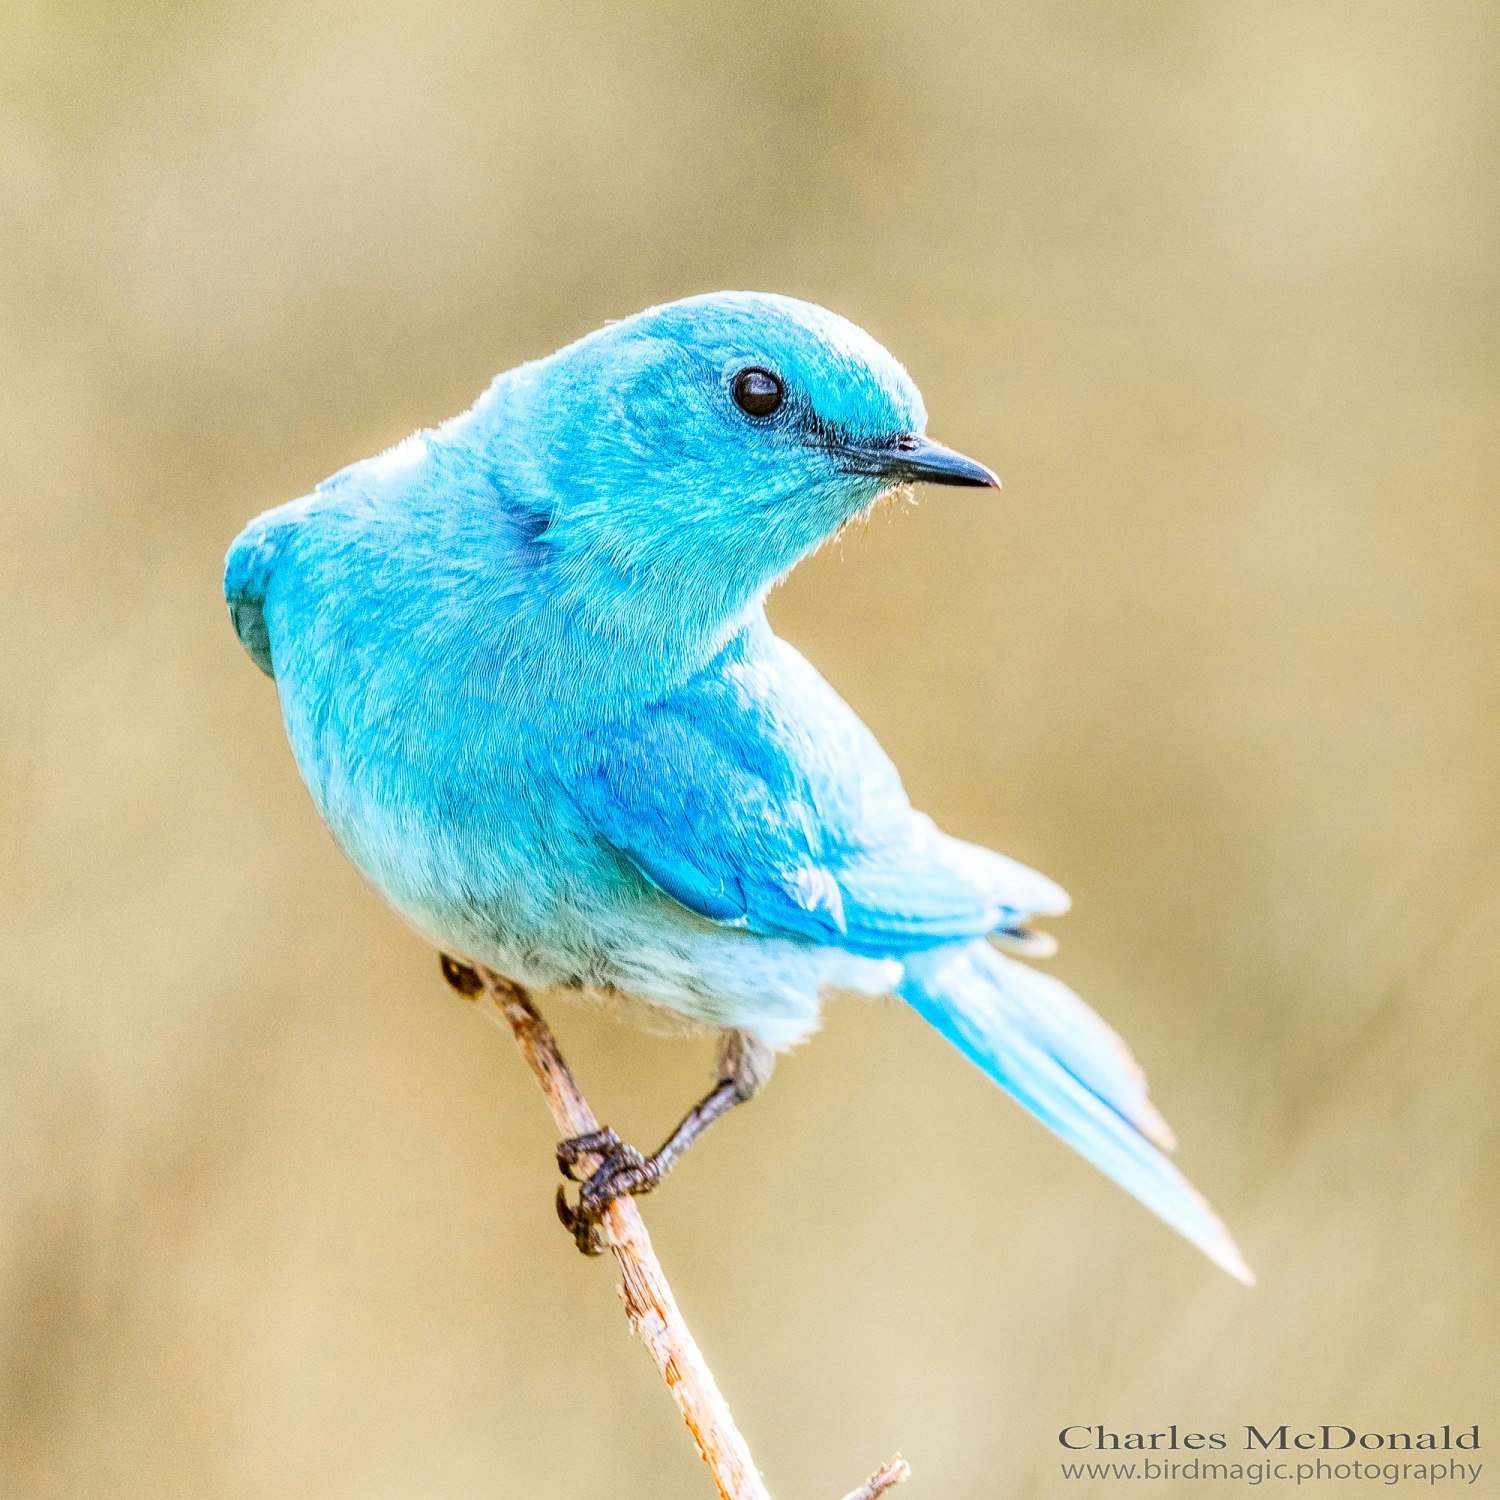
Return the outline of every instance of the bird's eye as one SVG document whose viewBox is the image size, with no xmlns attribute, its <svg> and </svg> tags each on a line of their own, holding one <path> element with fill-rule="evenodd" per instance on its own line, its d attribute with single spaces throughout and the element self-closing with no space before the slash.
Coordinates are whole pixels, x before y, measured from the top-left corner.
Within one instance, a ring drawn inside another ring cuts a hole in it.
<svg viewBox="0 0 1500 1500">
<path fill-rule="evenodd" d="M 773 373 L 762 368 L 753 367 L 740 371 L 733 383 L 733 395 L 736 403 L 747 415 L 757 418 L 768 417 L 778 410 L 784 399 L 784 387 L 782 381 Z"/>
</svg>

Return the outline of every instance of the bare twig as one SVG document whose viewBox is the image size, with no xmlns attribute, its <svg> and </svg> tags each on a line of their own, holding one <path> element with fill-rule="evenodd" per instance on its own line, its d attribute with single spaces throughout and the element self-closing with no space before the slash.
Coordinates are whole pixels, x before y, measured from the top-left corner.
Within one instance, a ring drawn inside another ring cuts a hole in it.
<svg viewBox="0 0 1500 1500">
<path fill-rule="evenodd" d="M 603 1237 L 619 1262 L 624 1282 L 619 1291 L 630 1323 L 658 1365 L 724 1500 L 771 1500 L 711 1373 L 681 1315 L 636 1205 L 623 1196 L 605 1210 Z M 540 1085 L 563 1140 L 598 1130 L 598 1123 L 561 1056 L 556 1040 L 525 989 L 492 969 L 478 969 L 483 988 L 470 995 L 494 1019 L 507 1024 Z M 909 1475 L 909 1466 L 898 1454 L 845 1500 L 873 1500 Z M 580 1164 L 586 1174 L 598 1165 L 587 1158 Z"/>
<path fill-rule="evenodd" d="M 843 1500 L 875 1500 L 888 1490 L 909 1477 L 911 1471 L 909 1465 L 899 1452 Z"/>
</svg>

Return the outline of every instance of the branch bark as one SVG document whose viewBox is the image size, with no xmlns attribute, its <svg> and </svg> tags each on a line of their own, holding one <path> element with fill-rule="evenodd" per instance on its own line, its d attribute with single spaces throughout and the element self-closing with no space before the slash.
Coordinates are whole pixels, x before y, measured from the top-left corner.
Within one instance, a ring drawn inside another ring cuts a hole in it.
<svg viewBox="0 0 1500 1500">
<path fill-rule="evenodd" d="M 770 1496 L 711 1373 L 678 1308 L 636 1205 L 628 1196 L 612 1203 L 604 1216 L 604 1236 L 622 1271 L 620 1295 L 632 1328 L 655 1360 L 713 1477 L 722 1500 L 770 1500 Z M 524 988 L 494 970 L 477 968 L 482 987 L 473 992 L 456 981 L 447 959 L 444 973 L 494 1020 L 508 1026 L 542 1090 L 563 1140 L 598 1130 L 598 1122 L 564 1062 L 554 1036 Z M 909 1467 L 899 1453 L 844 1500 L 873 1500 L 910 1475 Z M 584 1176 L 599 1164 L 584 1158 Z"/>
</svg>

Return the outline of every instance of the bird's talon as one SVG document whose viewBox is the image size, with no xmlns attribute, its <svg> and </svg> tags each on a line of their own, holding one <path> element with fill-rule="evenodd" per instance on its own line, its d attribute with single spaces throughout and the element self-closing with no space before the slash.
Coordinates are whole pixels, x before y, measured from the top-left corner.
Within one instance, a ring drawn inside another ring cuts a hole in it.
<svg viewBox="0 0 1500 1500">
<path fill-rule="evenodd" d="M 618 1135 L 608 1126 L 595 1131 L 586 1133 L 560 1142 L 556 1149 L 556 1157 L 559 1169 L 565 1177 L 575 1181 L 580 1181 L 573 1169 L 584 1155 L 601 1155 L 606 1157 L 622 1145 Z"/>
<path fill-rule="evenodd" d="M 481 993 L 484 987 L 484 982 L 475 968 L 456 959 L 445 953 L 440 953 L 440 966 L 444 978 L 449 985 L 466 999 L 473 1000 Z"/>
<path fill-rule="evenodd" d="M 619 1143 L 610 1151 L 601 1165 L 582 1188 L 579 1205 L 581 1211 L 592 1218 L 600 1218 L 616 1198 L 648 1192 L 658 1184 L 661 1174 L 655 1163 L 628 1144 Z"/>
<path fill-rule="evenodd" d="M 558 1217 L 583 1253 L 597 1256 L 604 1247 L 602 1220 L 610 1205 L 618 1198 L 650 1191 L 659 1183 L 662 1173 L 656 1162 L 620 1140 L 613 1131 L 607 1128 L 560 1143 L 557 1149 L 558 1169 L 570 1180 L 579 1180 L 573 1169 L 583 1156 L 601 1156 L 601 1163 L 582 1186 L 576 1205 L 568 1202 L 564 1188 L 559 1186 L 556 1202 Z"/>
<path fill-rule="evenodd" d="M 559 1185 L 555 1202 L 559 1220 L 572 1236 L 579 1251 L 588 1256 L 599 1256 L 605 1247 L 605 1241 L 599 1223 L 573 1208 L 567 1201 L 564 1189 Z"/>
</svg>

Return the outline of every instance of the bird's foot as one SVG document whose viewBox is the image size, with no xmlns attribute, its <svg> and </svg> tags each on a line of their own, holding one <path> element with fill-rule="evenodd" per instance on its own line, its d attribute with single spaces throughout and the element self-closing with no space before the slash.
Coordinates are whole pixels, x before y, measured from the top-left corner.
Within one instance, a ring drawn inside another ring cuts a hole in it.
<svg viewBox="0 0 1500 1500">
<path fill-rule="evenodd" d="M 556 1149 L 559 1169 L 568 1180 L 580 1181 L 574 1169 L 584 1156 L 600 1157 L 600 1165 L 582 1184 L 577 1205 L 568 1203 L 564 1187 L 558 1187 L 557 1206 L 558 1217 L 573 1236 L 581 1253 L 598 1256 L 604 1248 L 602 1221 L 607 1208 L 618 1197 L 648 1192 L 657 1186 L 665 1172 L 655 1158 L 644 1157 L 637 1149 L 623 1142 L 612 1129 L 605 1128 L 561 1142 Z"/>
<path fill-rule="evenodd" d="M 447 983 L 466 999 L 474 1000 L 484 990 L 484 982 L 475 968 L 443 952 L 440 956 L 440 965 L 443 976 Z"/>
</svg>

